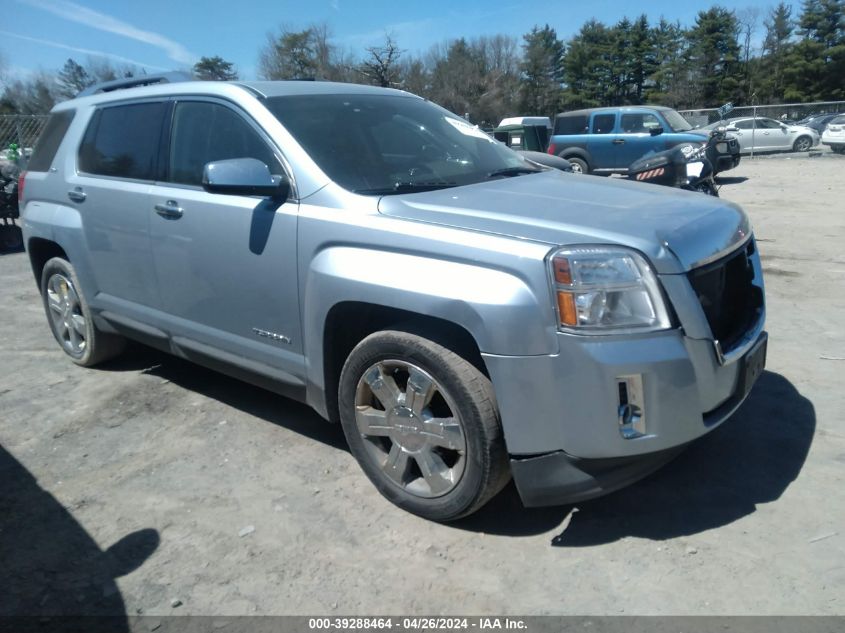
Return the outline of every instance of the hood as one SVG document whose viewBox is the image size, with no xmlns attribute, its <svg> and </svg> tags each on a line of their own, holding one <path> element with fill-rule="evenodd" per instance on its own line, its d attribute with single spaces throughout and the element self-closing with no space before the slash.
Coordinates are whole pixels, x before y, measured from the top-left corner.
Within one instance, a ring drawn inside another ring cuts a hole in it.
<svg viewBox="0 0 845 633">
<path fill-rule="evenodd" d="M 729 251 L 746 239 L 751 230 L 747 216 L 738 206 L 718 198 L 657 185 L 638 183 L 620 179 L 570 174 L 555 170 L 434 191 L 382 197 L 379 203 L 379 212 L 393 217 L 478 231 L 545 243 L 551 246 L 585 244 L 617 244 L 637 249 L 648 257 L 658 272 L 667 274 L 684 272 Z"/>
</svg>

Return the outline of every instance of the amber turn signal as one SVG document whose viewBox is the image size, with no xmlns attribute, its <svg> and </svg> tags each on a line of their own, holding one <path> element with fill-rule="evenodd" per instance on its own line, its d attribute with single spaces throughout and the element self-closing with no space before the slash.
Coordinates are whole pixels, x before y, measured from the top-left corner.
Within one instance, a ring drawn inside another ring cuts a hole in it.
<svg viewBox="0 0 845 633">
<path fill-rule="evenodd" d="M 557 295 L 560 318 L 561 325 L 574 326 L 578 325 L 578 320 L 575 299 L 575 295 L 569 292 L 558 291 Z"/>
<path fill-rule="evenodd" d="M 555 280 L 558 284 L 572 285 L 572 280 L 571 271 L 569 261 L 566 257 L 555 257 L 553 260 L 553 265 Z"/>
</svg>

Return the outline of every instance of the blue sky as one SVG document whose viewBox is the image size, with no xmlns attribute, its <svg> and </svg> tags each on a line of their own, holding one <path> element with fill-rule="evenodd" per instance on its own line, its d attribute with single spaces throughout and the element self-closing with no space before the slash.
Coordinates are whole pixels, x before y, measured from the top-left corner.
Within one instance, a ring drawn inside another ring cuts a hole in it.
<svg viewBox="0 0 845 633">
<path fill-rule="evenodd" d="M 645 10 L 653 22 L 661 17 L 691 25 L 697 12 L 715 3 L 696 0 L 652 0 L 641 5 L 616 0 L 520 2 L 509 0 L 427 0 L 423 2 L 327 0 L 204 0 L 200 2 L 181 2 L 177 0 L 72 0 L 0 0 L 0 55 L 9 76 L 21 76 L 37 70 L 53 70 L 61 67 L 69 56 L 83 63 L 89 58 L 105 57 L 118 64 L 133 63 L 152 72 L 190 67 L 200 56 L 218 55 L 234 63 L 244 78 L 255 78 L 258 50 L 266 42 L 266 33 L 281 24 L 301 29 L 313 22 L 327 22 L 338 45 L 356 53 L 383 40 L 385 32 L 392 32 L 402 49 L 418 53 L 448 39 L 499 33 L 520 37 L 535 25 L 551 24 L 564 39 L 572 35 L 586 21 L 592 18 L 611 24 L 625 16 L 634 17 Z M 721 4 L 733 9 L 759 8 L 761 19 L 774 2 L 738 0 Z"/>
</svg>

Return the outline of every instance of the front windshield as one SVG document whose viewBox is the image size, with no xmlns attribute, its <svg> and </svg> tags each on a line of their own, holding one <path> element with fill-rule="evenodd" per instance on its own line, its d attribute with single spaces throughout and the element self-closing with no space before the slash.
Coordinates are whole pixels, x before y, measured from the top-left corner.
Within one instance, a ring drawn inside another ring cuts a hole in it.
<svg viewBox="0 0 845 633">
<path fill-rule="evenodd" d="M 346 189 L 361 194 L 380 195 L 442 188 L 479 182 L 487 179 L 540 171 L 517 154 L 464 120 L 435 105 L 415 97 L 365 94 L 311 94 L 269 98 L 265 103 L 268 108 L 331 179 Z"/>
<path fill-rule="evenodd" d="M 693 129 L 692 125 L 681 115 L 676 110 L 664 110 L 662 113 L 673 132 L 679 132 L 688 131 Z"/>
</svg>

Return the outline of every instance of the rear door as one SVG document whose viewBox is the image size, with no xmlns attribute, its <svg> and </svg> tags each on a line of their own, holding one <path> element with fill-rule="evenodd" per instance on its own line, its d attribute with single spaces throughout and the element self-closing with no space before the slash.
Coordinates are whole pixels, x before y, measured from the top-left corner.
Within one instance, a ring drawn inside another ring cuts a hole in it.
<svg viewBox="0 0 845 633">
<path fill-rule="evenodd" d="M 80 210 L 96 291 L 93 302 L 101 308 L 111 309 L 143 321 L 149 321 L 153 312 L 161 306 L 150 246 L 150 223 L 151 215 L 150 190 L 158 168 L 159 148 L 165 119 L 171 105 L 167 100 L 122 103 L 97 108 L 91 118 L 79 149 L 77 172 L 69 175 L 67 198 Z"/>
<path fill-rule="evenodd" d="M 175 101 L 164 178 L 153 187 L 150 210 L 157 209 L 152 215 L 151 233 L 156 272 L 160 282 L 162 300 L 176 345 L 208 356 L 232 360 L 239 358 L 263 374 L 270 368 L 281 371 L 272 375 L 284 383 L 292 374 L 301 374 L 302 348 L 296 267 L 297 200 L 290 199 L 279 205 L 255 196 L 211 194 L 200 186 L 204 167 L 208 162 L 236 158 L 255 158 L 267 164 L 272 174 L 285 174 L 279 150 L 248 114 L 226 101 L 208 98 L 186 98 Z"/>
<path fill-rule="evenodd" d="M 617 119 L 617 112 L 595 112 L 590 118 L 590 133 L 587 143 L 587 149 L 592 160 L 590 166 L 591 170 L 605 170 L 617 167 L 620 160 L 618 156 L 618 146 L 625 142 L 618 141 L 615 135 Z"/>
</svg>

